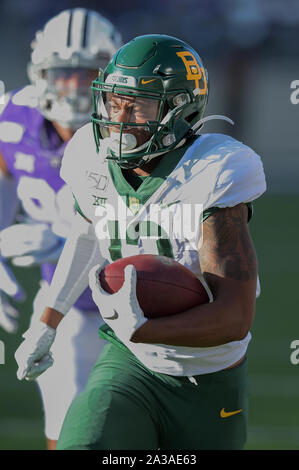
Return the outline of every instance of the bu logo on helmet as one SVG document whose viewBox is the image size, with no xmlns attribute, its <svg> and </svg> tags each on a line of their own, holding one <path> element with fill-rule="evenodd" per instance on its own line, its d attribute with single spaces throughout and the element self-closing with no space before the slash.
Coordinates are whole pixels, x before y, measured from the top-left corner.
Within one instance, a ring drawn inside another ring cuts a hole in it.
<svg viewBox="0 0 299 470">
<path fill-rule="evenodd" d="M 182 59 L 186 68 L 187 74 L 186 76 L 187 80 L 194 80 L 196 88 L 200 91 L 196 94 L 204 95 L 207 91 L 207 81 L 205 75 L 204 68 L 200 67 L 193 54 L 189 51 L 182 51 L 184 52 L 179 52 L 175 53 Z M 199 88 L 199 83 L 200 79 L 204 81 L 204 88 Z"/>
</svg>

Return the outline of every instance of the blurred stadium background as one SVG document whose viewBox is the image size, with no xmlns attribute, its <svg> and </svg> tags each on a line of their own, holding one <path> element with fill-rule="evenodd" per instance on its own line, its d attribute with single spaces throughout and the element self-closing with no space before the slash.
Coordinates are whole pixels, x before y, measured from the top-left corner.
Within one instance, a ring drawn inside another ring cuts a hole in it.
<svg viewBox="0 0 299 470">
<path fill-rule="evenodd" d="M 262 294 L 258 301 L 252 341 L 249 348 L 250 398 L 249 431 L 246 449 L 299 449 L 299 367 L 290 363 L 290 343 L 299 337 L 298 300 L 299 260 L 298 250 L 299 228 L 298 214 L 299 202 L 299 106 L 291 103 L 291 82 L 299 79 L 299 2 L 294 0 L 153 0 L 147 3 L 136 0 L 90 1 L 44 0 L 0 0 L 0 79 L 5 83 L 7 91 L 27 84 L 26 67 L 30 53 L 30 43 L 35 33 L 49 18 L 63 9 L 81 6 L 95 9 L 111 20 L 121 31 L 125 42 L 135 36 L 148 33 L 158 33 L 174 35 L 188 42 L 200 53 L 209 72 L 211 88 L 208 114 L 224 114 L 235 120 L 235 126 L 216 122 L 206 125 L 205 132 L 225 132 L 251 146 L 262 156 L 267 177 L 268 191 L 254 206 L 254 217 L 250 225 L 259 259 Z M 13 337 L 0 330 L 0 339 L 5 343 L 6 363 L 0 366 L 0 449 L 44 449 L 42 409 L 36 386 L 31 383 L 19 383 L 15 377 L 16 367 L 13 354 L 21 339 L 21 333 L 27 328 L 34 294 L 38 287 L 39 277 L 38 268 L 29 271 L 19 270 L 15 273 L 28 292 L 27 301 L 20 306 L 21 318 L 19 333 Z"/>
</svg>

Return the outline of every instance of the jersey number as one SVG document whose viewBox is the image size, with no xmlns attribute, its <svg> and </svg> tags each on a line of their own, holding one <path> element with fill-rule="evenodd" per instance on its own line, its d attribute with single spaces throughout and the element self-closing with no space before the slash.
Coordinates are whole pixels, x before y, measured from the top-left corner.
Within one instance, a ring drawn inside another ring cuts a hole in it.
<svg viewBox="0 0 299 470">
<path fill-rule="evenodd" d="M 134 225 L 133 223 L 126 229 L 126 244 L 131 245 L 138 245 L 140 238 L 149 237 L 153 237 L 156 241 L 157 250 L 159 255 L 174 258 L 172 246 L 170 241 L 166 233 L 161 226 L 151 221 L 142 221 Z M 119 225 L 118 221 L 108 221 L 108 228 L 110 239 L 110 245 L 109 250 L 112 261 L 122 258 L 122 242 L 119 231 Z"/>
</svg>

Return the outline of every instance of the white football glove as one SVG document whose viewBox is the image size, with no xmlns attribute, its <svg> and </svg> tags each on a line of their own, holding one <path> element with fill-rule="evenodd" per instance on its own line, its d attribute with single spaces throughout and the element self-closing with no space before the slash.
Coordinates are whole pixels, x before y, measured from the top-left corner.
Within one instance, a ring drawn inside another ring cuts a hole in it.
<svg viewBox="0 0 299 470">
<path fill-rule="evenodd" d="M 136 294 L 136 290 L 137 276 L 135 267 L 131 265 L 126 266 L 124 273 L 125 279 L 123 285 L 119 291 L 114 294 L 110 294 L 104 291 L 100 284 L 99 275 L 104 266 L 97 265 L 90 270 L 89 277 L 89 282 L 92 292 L 92 296 L 94 301 L 98 307 L 103 319 L 114 331 L 120 340 L 126 342 L 130 340 L 135 331 L 147 321 L 139 305 Z"/>
<path fill-rule="evenodd" d="M 11 305 L 7 296 L 7 295 L 19 301 L 25 299 L 25 295 L 21 287 L 18 283 L 13 274 L 11 270 L 0 257 L 0 325 L 6 332 L 11 333 L 16 333 L 18 326 L 17 319 L 19 315 L 17 310 Z"/>
<path fill-rule="evenodd" d="M 39 265 L 46 262 L 56 263 L 63 248 L 64 239 L 54 234 L 50 226 L 45 223 L 21 223 L 10 226 L 0 232 L 0 247 L 2 256 L 8 258 L 12 258 L 12 263 L 17 266 L 28 266 Z"/>
<path fill-rule="evenodd" d="M 23 335 L 25 339 L 21 344 L 15 353 L 15 359 L 18 365 L 17 378 L 20 380 L 26 379 L 27 380 L 34 380 L 54 363 L 50 350 L 56 335 L 56 330 L 41 322 L 35 322 L 30 327 Z"/>
</svg>

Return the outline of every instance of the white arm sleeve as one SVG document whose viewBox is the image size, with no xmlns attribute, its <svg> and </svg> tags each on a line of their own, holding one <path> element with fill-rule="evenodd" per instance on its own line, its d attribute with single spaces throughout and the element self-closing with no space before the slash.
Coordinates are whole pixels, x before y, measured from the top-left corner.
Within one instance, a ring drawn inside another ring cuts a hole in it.
<svg viewBox="0 0 299 470">
<path fill-rule="evenodd" d="M 94 265 L 103 263 L 104 261 L 100 253 L 98 242 L 92 224 L 90 224 L 77 214 L 61 254 L 50 286 L 49 296 L 47 302 L 47 306 L 52 308 L 63 314 L 67 313 L 79 297 L 88 286 L 89 283 L 88 276 L 90 270 Z"/>
</svg>

